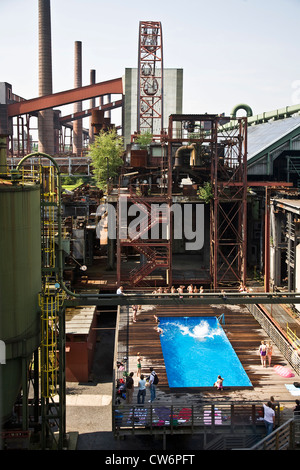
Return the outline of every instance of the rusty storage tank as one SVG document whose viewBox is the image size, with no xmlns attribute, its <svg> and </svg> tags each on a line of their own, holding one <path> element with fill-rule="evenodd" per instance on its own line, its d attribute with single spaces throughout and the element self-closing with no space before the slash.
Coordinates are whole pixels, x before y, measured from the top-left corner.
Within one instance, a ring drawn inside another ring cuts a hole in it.
<svg viewBox="0 0 300 470">
<path fill-rule="evenodd" d="M 3 184 L 0 179 L 0 321 L 0 339 L 5 343 L 6 363 L 0 366 L 0 416 L 2 424 L 9 420 L 15 402 L 19 394 L 24 378 L 24 371 L 40 342 L 40 318 L 38 302 L 38 295 L 41 290 L 41 257 L 40 188 L 39 184 Z"/>
</svg>

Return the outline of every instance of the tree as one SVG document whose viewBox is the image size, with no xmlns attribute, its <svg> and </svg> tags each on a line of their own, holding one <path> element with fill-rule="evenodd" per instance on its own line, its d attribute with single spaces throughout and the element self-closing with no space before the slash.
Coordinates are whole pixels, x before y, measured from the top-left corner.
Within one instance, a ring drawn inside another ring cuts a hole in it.
<svg viewBox="0 0 300 470">
<path fill-rule="evenodd" d="M 139 144 L 142 149 L 145 149 L 152 142 L 153 136 L 149 131 L 145 131 L 137 136 L 136 140 L 135 140 L 137 144 Z"/>
<path fill-rule="evenodd" d="M 96 185 L 102 190 L 106 189 L 108 185 L 108 181 L 118 175 L 118 169 L 123 165 L 123 161 L 121 157 L 123 153 L 123 139 L 117 133 L 115 129 L 112 129 L 108 131 L 101 131 L 95 138 L 95 142 L 90 146 L 89 157 L 91 157 L 94 177 L 96 181 Z"/>
<path fill-rule="evenodd" d="M 209 203 L 213 197 L 213 191 L 212 186 L 210 182 L 205 182 L 203 186 L 198 188 L 198 195 L 199 199 L 204 200 L 205 203 Z"/>
</svg>

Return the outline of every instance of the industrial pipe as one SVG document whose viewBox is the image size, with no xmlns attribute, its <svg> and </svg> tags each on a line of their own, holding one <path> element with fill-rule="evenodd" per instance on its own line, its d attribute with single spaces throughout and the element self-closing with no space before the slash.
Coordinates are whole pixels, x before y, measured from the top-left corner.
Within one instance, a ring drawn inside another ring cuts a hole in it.
<svg viewBox="0 0 300 470">
<path fill-rule="evenodd" d="M 184 145 L 178 148 L 175 153 L 174 168 L 181 167 L 182 165 L 180 161 L 180 153 L 185 150 L 194 150 L 196 143 L 193 143 L 189 145 Z"/>
<path fill-rule="evenodd" d="M 231 113 L 231 117 L 234 119 L 236 119 L 236 114 L 238 110 L 242 109 L 246 111 L 247 115 L 247 117 L 251 117 L 253 114 L 251 107 L 246 104 L 238 104 L 232 109 Z"/>
</svg>

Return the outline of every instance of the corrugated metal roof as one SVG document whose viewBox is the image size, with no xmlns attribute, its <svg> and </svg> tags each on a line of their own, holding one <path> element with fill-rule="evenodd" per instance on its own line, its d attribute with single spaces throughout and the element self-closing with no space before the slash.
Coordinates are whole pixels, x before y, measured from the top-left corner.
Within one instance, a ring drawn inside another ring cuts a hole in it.
<svg viewBox="0 0 300 470">
<path fill-rule="evenodd" d="M 299 215 L 300 213 L 300 200 L 298 199 L 287 199 L 277 198 L 273 198 L 272 201 L 278 206 L 291 211 Z"/>
<path fill-rule="evenodd" d="M 68 308 L 66 310 L 66 334 L 73 334 L 88 335 L 90 330 L 96 308 L 95 306 L 82 306 L 84 307 Z"/>
<path fill-rule="evenodd" d="M 248 127 L 248 160 L 252 158 L 285 136 L 296 129 L 300 126 L 300 115 L 295 115 L 287 118 L 271 121 L 264 123 Z"/>
</svg>

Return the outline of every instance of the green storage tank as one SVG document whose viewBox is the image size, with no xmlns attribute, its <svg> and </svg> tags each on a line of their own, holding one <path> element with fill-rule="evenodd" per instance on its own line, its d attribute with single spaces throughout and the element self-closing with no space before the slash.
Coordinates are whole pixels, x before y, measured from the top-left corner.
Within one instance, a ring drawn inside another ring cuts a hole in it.
<svg viewBox="0 0 300 470">
<path fill-rule="evenodd" d="M 19 184 L 4 184 L 0 184 L 0 321 L 0 340 L 5 341 L 6 363 L 0 366 L 0 415 L 2 424 L 9 420 L 15 402 L 22 386 L 22 368 L 31 358 L 33 353 L 40 344 L 40 317 L 38 301 L 38 295 L 41 290 L 41 225 L 40 186 L 34 183 L 25 185 Z"/>
</svg>

